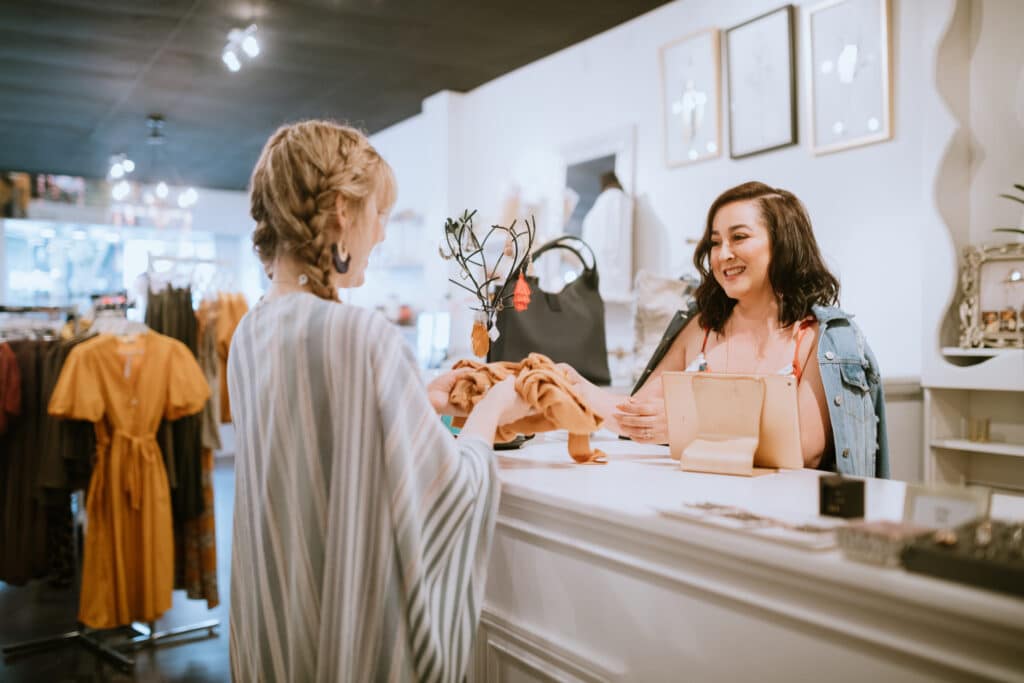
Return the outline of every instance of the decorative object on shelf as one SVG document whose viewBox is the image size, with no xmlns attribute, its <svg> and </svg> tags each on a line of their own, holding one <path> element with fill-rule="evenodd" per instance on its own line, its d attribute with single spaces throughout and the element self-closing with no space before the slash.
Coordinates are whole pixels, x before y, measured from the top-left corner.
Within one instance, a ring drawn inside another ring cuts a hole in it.
<svg viewBox="0 0 1024 683">
<path fill-rule="evenodd" d="M 837 517 L 847 519 L 864 517 L 865 503 L 865 489 L 864 480 L 844 477 L 840 475 L 824 476 L 819 479 L 819 511 L 822 516 Z"/>
<path fill-rule="evenodd" d="M 959 305 L 960 331 L 959 347 L 963 348 L 984 347 L 1007 348 L 1024 348 L 1024 326 L 1019 312 L 1024 305 L 1024 243 L 1012 243 L 996 246 L 969 246 L 964 249 L 960 278 L 961 301 Z"/>
<path fill-rule="evenodd" d="M 991 491 L 983 487 L 964 487 L 933 485 L 908 484 L 906 488 L 903 517 L 904 521 L 935 529 L 953 527 L 974 519 L 988 516 L 990 507 Z"/>
<path fill-rule="evenodd" d="M 993 229 L 996 232 L 1005 232 L 1024 236 L 1024 210 L 1023 208 L 1021 218 L 1017 227 L 1001 227 Z M 1024 205 L 1024 197 L 1014 194 L 1002 193 L 999 196 Z M 1024 185 L 1020 184 L 1014 184 L 1014 189 L 1020 192 L 1024 193 Z M 1019 270 L 1017 274 L 1016 282 L 1020 282 L 1024 277 Z"/>
<path fill-rule="evenodd" d="M 721 153 L 720 108 L 720 63 L 719 32 L 716 28 L 695 33 L 663 46 L 660 51 L 662 95 L 666 164 L 671 167 L 719 157 Z"/>
<path fill-rule="evenodd" d="M 438 252 L 444 260 L 454 260 L 461 269 L 459 276 L 462 281 L 449 277 L 450 282 L 475 296 L 480 305 L 470 309 L 477 312 L 471 334 L 473 352 L 480 357 L 486 356 L 491 342 L 496 341 L 499 335 L 496 319 L 497 314 L 513 303 L 515 275 L 521 272 L 528 264 L 537 227 L 533 219 L 523 222 L 524 229 L 516 230 L 516 219 L 507 227 L 493 224 L 481 240 L 476 236 L 473 221 L 476 211 L 465 211 L 459 219 L 447 218 L 444 228 L 444 235 Z M 494 263 L 489 263 L 486 246 L 495 234 L 505 241 Z M 512 259 L 508 274 L 502 283 L 501 266 L 505 258 Z M 525 248 L 521 248 L 521 241 L 525 241 Z"/>
<path fill-rule="evenodd" d="M 890 24 L 891 0 L 830 0 L 807 10 L 805 40 L 808 47 L 808 67 L 810 146 L 815 155 L 838 151 L 891 139 L 893 135 L 891 44 Z"/>
<path fill-rule="evenodd" d="M 949 528 L 943 528 L 910 544 L 902 553 L 902 563 L 908 571 L 972 585 L 979 588 L 1024 596 L 1024 523 L 1009 523 L 991 520 L 986 517 Z"/>
<path fill-rule="evenodd" d="M 925 535 L 931 533 L 931 528 L 904 522 L 897 522 L 885 520 L 853 522 L 840 528 L 836 532 L 839 545 L 845 557 L 856 561 L 891 567 L 899 566 L 902 551 L 912 542 Z"/>
<path fill-rule="evenodd" d="M 792 5 L 785 6 L 726 30 L 727 81 L 730 157 L 737 159 L 797 144 L 797 110 L 794 26 L 795 11 Z"/>
<path fill-rule="evenodd" d="M 969 417 L 967 420 L 968 427 L 967 434 L 967 439 L 973 442 L 986 443 L 990 440 L 990 418 L 974 417 Z"/>
</svg>

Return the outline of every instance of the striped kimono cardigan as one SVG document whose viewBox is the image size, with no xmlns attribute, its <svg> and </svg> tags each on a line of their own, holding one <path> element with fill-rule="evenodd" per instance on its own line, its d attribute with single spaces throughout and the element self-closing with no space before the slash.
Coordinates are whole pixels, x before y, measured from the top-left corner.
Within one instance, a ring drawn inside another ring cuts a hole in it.
<svg viewBox="0 0 1024 683">
<path fill-rule="evenodd" d="M 477 439 L 454 440 L 431 408 L 415 359 L 395 328 L 377 313 L 296 293 L 259 303 L 239 324 L 229 351 L 229 389 L 236 433 L 236 480 L 231 583 L 230 652 L 234 681 L 461 681 L 465 675 L 478 622 L 499 495 L 495 458 L 489 444 Z"/>
</svg>

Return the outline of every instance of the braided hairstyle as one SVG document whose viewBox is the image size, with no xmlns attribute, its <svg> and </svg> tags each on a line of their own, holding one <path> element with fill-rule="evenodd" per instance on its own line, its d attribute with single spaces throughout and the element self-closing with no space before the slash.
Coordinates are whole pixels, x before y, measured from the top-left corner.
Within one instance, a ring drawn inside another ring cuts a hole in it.
<svg viewBox="0 0 1024 683">
<path fill-rule="evenodd" d="M 331 283 L 333 268 L 331 246 L 342 236 L 337 214 L 337 199 L 341 196 L 352 215 L 360 215 L 365 201 L 375 193 L 380 207 L 392 206 L 396 192 L 394 175 L 390 167 L 361 132 L 353 128 L 325 120 L 309 120 L 280 127 L 265 144 L 251 178 L 251 215 L 257 224 L 252 236 L 253 245 L 269 276 L 273 278 L 272 265 L 278 254 L 289 254 L 297 261 L 313 293 L 324 299 L 337 300 L 337 292 Z"/>
</svg>

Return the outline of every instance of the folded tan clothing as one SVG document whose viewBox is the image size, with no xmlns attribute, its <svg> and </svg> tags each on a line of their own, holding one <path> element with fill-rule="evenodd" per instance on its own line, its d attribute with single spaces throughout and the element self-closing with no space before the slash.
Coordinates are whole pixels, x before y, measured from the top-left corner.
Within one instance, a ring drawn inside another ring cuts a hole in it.
<svg viewBox="0 0 1024 683">
<path fill-rule="evenodd" d="M 572 386 L 566 374 L 557 368 L 549 358 L 534 352 L 520 363 L 504 362 L 485 364 L 470 360 L 456 362 L 455 369 L 466 367 L 473 369 L 457 379 L 449 396 L 452 405 L 469 413 L 490 387 L 510 376 L 516 376 L 515 390 L 536 413 L 510 424 L 499 426 L 496 436 L 498 442 L 510 441 L 518 434 L 530 435 L 543 432 L 565 429 L 569 432 L 568 450 L 574 461 L 581 464 L 602 464 L 607 461 L 604 453 L 591 448 L 588 435 L 600 427 L 602 420 L 585 402 Z"/>
</svg>

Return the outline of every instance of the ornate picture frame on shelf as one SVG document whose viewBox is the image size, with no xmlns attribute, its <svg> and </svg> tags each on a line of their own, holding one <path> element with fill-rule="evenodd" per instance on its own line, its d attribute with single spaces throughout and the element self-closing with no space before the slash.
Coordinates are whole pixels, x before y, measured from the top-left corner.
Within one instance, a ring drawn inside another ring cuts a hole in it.
<svg viewBox="0 0 1024 683">
<path fill-rule="evenodd" d="M 996 246 L 970 246 L 964 249 L 960 279 L 961 301 L 959 306 L 960 332 L 959 347 L 964 348 L 986 347 L 993 348 L 1024 348 L 1024 243 L 1010 243 Z"/>
<path fill-rule="evenodd" d="M 891 0 L 828 0 L 807 10 L 805 14 L 805 36 L 807 67 L 809 145 L 814 156 L 889 140 L 893 137 L 893 102 L 892 41 L 890 28 Z"/>
</svg>

